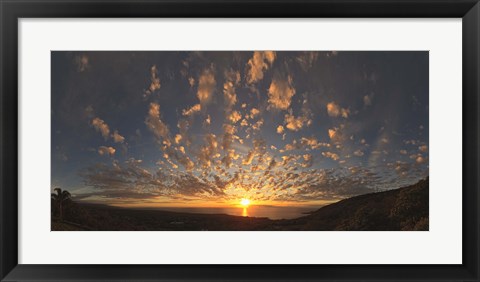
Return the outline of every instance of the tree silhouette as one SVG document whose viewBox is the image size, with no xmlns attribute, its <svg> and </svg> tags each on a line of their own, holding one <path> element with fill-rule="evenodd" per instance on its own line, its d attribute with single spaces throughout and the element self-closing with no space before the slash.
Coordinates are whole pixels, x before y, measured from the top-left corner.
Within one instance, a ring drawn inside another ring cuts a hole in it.
<svg viewBox="0 0 480 282">
<path fill-rule="evenodd" d="M 54 205 L 58 208 L 60 220 L 62 221 L 63 219 L 63 210 L 64 208 L 66 203 L 68 203 L 71 199 L 71 194 L 67 191 L 60 188 L 56 188 L 53 190 L 57 193 L 52 193 L 51 196 L 51 201 L 52 199 Z"/>
</svg>

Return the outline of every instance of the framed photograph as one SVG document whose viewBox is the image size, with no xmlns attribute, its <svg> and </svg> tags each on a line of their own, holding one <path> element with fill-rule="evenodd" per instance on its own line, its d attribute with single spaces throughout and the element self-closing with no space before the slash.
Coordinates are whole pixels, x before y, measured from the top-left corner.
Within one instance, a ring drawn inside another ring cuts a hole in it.
<svg viewBox="0 0 480 282">
<path fill-rule="evenodd" d="M 0 0 L 1 30 L 1 160 L 0 281 L 131 281 L 286 280 L 292 281 L 385 280 L 430 280 L 479 281 L 478 161 L 479 29 L 480 6 L 477 1 L 261 1 L 250 2 L 228 1 L 16 1 Z"/>
</svg>

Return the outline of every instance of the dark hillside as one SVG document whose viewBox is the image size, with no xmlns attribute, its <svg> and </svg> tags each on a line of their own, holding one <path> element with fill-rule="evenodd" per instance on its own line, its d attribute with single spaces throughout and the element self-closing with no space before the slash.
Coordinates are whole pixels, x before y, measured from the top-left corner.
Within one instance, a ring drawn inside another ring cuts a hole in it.
<svg viewBox="0 0 480 282">
<path fill-rule="evenodd" d="M 62 230 L 66 231 L 75 230 L 132 230 L 152 230 L 190 231 L 197 230 L 228 231 L 245 231 L 249 230 L 266 231 L 277 230 L 282 231 L 295 230 L 328 231 L 341 230 L 372 231 L 429 230 L 429 183 L 428 178 L 410 186 L 388 191 L 362 195 L 343 200 L 321 208 L 306 216 L 287 220 L 273 220 L 266 218 L 244 217 L 221 214 L 210 214 L 182 213 L 157 210 L 149 210 L 109 207 L 102 205 L 72 203 L 68 209 L 63 220 L 52 217 L 52 230 Z"/>
<path fill-rule="evenodd" d="M 407 187 L 388 191 L 362 195 L 343 200 L 339 202 L 323 207 L 309 215 L 295 220 L 301 230 L 392 230 L 428 230 L 429 204 L 429 183 L 428 179 L 422 180 L 415 184 Z"/>
</svg>

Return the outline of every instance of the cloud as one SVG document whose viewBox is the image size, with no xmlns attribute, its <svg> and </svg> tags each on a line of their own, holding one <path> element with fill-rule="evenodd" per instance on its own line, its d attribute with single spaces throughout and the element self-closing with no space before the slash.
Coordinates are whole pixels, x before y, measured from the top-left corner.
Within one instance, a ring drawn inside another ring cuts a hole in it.
<svg viewBox="0 0 480 282">
<path fill-rule="evenodd" d="M 333 140 L 337 137 L 337 134 L 338 128 L 332 128 L 334 129 L 330 129 L 328 130 L 329 138 Z"/>
<path fill-rule="evenodd" d="M 211 102 L 212 98 L 216 85 L 215 77 L 212 69 L 205 69 L 198 79 L 198 85 L 197 96 L 202 106 L 202 108 Z"/>
<path fill-rule="evenodd" d="M 249 152 L 242 162 L 243 165 L 250 165 L 255 157 L 258 156 L 261 162 L 263 156 L 266 152 L 267 145 L 265 140 L 260 138 L 258 138 L 253 140 L 253 149 L 249 151 Z"/>
<path fill-rule="evenodd" d="M 90 68 L 89 61 L 89 57 L 85 54 L 81 54 L 83 55 L 76 55 L 74 61 L 78 72 L 83 72 Z"/>
<path fill-rule="evenodd" d="M 366 107 L 371 105 L 372 104 L 373 96 L 374 98 L 374 94 L 373 92 L 369 95 L 365 95 L 363 98 L 364 106 Z"/>
<path fill-rule="evenodd" d="M 304 127 L 304 125 L 308 125 L 307 126 L 311 124 L 311 120 L 306 116 L 301 115 L 303 116 L 296 117 L 293 115 L 291 109 L 285 116 L 285 120 L 284 120 L 286 128 L 292 131 L 298 131 Z"/>
<path fill-rule="evenodd" d="M 146 97 L 153 93 L 161 88 L 160 80 L 158 76 L 158 71 L 156 65 L 153 65 L 150 70 L 150 74 L 151 76 L 150 78 L 151 82 L 149 87 L 145 92 L 144 97 Z"/>
<path fill-rule="evenodd" d="M 211 125 L 211 119 L 210 115 L 207 115 L 207 116 L 204 121 L 203 124 L 204 127 L 206 128 Z"/>
<path fill-rule="evenodd" d="M 224 84 L 224 91 L 223 89 L 225 105 L 227 109 L 228 110 L 229 110 L 237 103 L 236 86 L 240 81 L 240 73 L 237 71 L 230 70 L 225 72 L 225 78 L 226 80 Z"/>
<path fill-rule="evenodd" d="M 228 120 L 234 124 L 241 120 L 242 119 L 242 115 L 237 111 L 233 111 L 228 117 Z"/>
<path fill-rule="evenodd" d="M 191 88 L 193 88 L 193 87 L 195 84 L 195 79 L 193 77 L 189 77 L 191 78 L 188 78 L 188 81 Z"/>
<path fill-rule="evenodd" d="M 257 108 L 252 108 L 250 111 L 250 118 L 253 119 L 260 113 L 260 110 L 256 109 Z"/>
<path fill-rule="evenodd" d="M 350 111 L 347 109 L 342 108 L 337 104 L 335 102 L 331 102 L 327 104 L 327 112 L 330 117 L 337 117 L 341 116 L 344 118 L 348 118 Z"/>
<path fill-rule="evenodd" d="M 188 147 L 190 147 L 192 142 L 191 138 L 189 134 L 189 131 L 192 125 L 193 120 L 184 118 L 182 119 L 180 119 L 177 123 L 177 127 L 179 130 L 179 134 L 180 134 L 182 138 L 182 142 Z"/>
<path fill-rule="evenodd" d="M 339 160 L 341 158 L 338 155 L 338 154 L 330 152 L 326 151 L 328 152 L 322 152 L 322 155 L 325 157 L 330 158 L 335 161 Z"/>
<path fill-rule="evenodd" d="M 193 161 L 187 156 L 185 154 L 183 150 L 182 154 L 183 153 L 182 155 L 176 155 L 177 159 L 177 160 L 187 171 L 191 171 L 194 167 L 195 166 Z"/>
<path fill-rule="evenodd" d="M 304 154 L 303 156 L 304 164 L 303 162 L 302 167 L 306 168 L 310 168 L 313 164 L 313 156 L 310 154 Z"/>
<path fill-rule="evenodd" d="M 252 125 L 252 129 L 254 130 L 258 130 L 256 131 L 260 130 L 260 129 L 263 125 L 264 124 L 264 120 L 262 119 L 258 120 L 255 124 Z"/>
<path fill-rule="evenodd" d="M 145 125 L 146 124 L 148 129 L 159 139 L 163 139 L 164 143 L 167 145 L 171 144 L 168 127 L 160 118 L 160 105 L 155 103 L 150 103 L 150 105 L 148 115 L 145 121 Z"/>
<path fill-rule="evenodd" d="M 177 171 L 169 173 L 167 169 L 158 170 L 155 174 L 141 166 L 141 160 L 129 159 L 123 163 L 115 162 L 110 166 L 103 164 L 98 164 L 87 168 L 79 173 L 87 187 L 91 187 L 97 190 L 95 193 L 109 199 L 148 199 L 160 196 L 169 196 L 178 195 L 182 200 L 185 197 L 193 197 L 204 198 L 224 196 L 223 190 L 218 188 L 214 183 L 200 179 L 191 173 L 186 173 Z"/>
<path fill-rule="evenodd" d="M 119 134 L 117 130 L 115 130 L 112 136 L 113 139 L 115 143 L 123 143 L 125 139 L 122 135 Z"/>
<path fill-rule="evenodd" d="M 296 58 L 296 60 L 304 71 L 307 72 L 314 64 L 318 58 L 318 55 L 319 53 L 315 51 L 312 52 L 308 51 L 309 52 L 304 52 Z"/>
<path fill-rule="evenodd" d="M 364 152 L 360 150 L 355 150 L 353 154 L 358 157 L 360 157 L 364 155 Z"/>
<path fill-rule="evenodd" d="M 287 165 L 288 167 L 289 163 L 294 162 L 303 156 L 299 155 L 285 155 L 287 156 L 282 156 L 282 166 L 286 167 Z"/>
<path fill-rule="evenodd" d="M 281 125 L 280 124 L 277 128 L 277 130 L 276 130 L 278 134 L 283 134 L 284 132 L 284 127 Z"/>
<path fill-rule="evenodd" d="M 223 133 L 222 144 L 223 150 L 227 151 L 230 147 L 233 142 L 236 131 L 236 130 L 235 126 L 228 124 L 224 124 L 223 127 L 224 135 Z"/>
<path fill-rule="evenodd" d="M 268 90 L 268 96 L 269 108 L 277 109 L 282 110 L 286 110 L 290 107 L 292 97 L 295 95 L 295 89 L 292 85 L 292 77 L 288 76 L 286 80 L 284 79 L 274 78 L 272 81 Z"/>
<path fill-rule="evenodd" d="M 422 157 L 424 156 L 419 156 L 416 158 L 416 162 L 420 164 L 426 162 L 426 158 Z"/>
<path fill-rule="evenodd" d="M 238 159 L 240 156 L 238 153 L 237 155 L 234 149 L 229 149 L 224 157 L 223 159 L 222 157 L 222 163 L 228 168 L 232 167 L 231 166 L 233 161 Z"/>
<path fill-rule="evenodd" d="M 201 109 L 201 105 L 199 104 L 195 104 L 195 105 L 188 109 L 184 109 L 182 112 L 182 115 L 185 116 L 191 116 L 200 111 Z"/>
<path fill-rule="evenodd" d="M 183 138 L 181 134 L 176 134 L 174 138 L 175 143 L 178 144 L 181 142 L 182 138 Z"/>
<path fill-rule="evenodd" d="M 276 53 L 272 51 L 255 51 L 253 57 L 249 60 L 247 64 L 248 68 L 247 77 L 247 83 L 250 84 L 257 82 L 263 79 L 264 75 L 264 71 L 268 70 L 268 69 L 273 63 L 276 57 Z"/>
<path fill-rule="evenodd" d="M 206 144 L 205 145 L 201 147 L 200 152 L 198 156 L 198 160 L 200 164 L 201 164 L 203 168 L 210 168 L 212 164 L 212 156 L 216 153 L 218 144 L 216 140 L 216 136 L 213 134 L 207 134 L 204 139 Z"/>
<path fill-rule="evenodd" d="M 255 156 L 254 151 L 250 151 L 244 159 L 243 158 L 242 164 L 245 165 L 250 165 L 252 163 L 254 156 Z"/>
<path fill-rule="evenodd" d="M 112 156 L 114 155 L 116 150 L 112 147 L 100 146 L 98 149 L 98 151 L 99 155 L 103 156 L 104 155 L 108 155 Z"/>
<path fill-rule="evenodd" d="M 301 145 L 304 146 L 308 146 L 313 150 L 317 149 L 321 147 L 330 147 L 330 145 L 331 144 L 327 143 L 320 142 L 313 136 L 309 137 L 302 137 L 301 140 Z"/>
<path fill-rule="evenodd" d="M 91 123 L 97 131 L 101 133 L 101 134 L 104 138 L 106 140 L 109 138 L 110 130 L 108 125 L 101 119 L 97 117 L 93 119 Z"/>
</svg>

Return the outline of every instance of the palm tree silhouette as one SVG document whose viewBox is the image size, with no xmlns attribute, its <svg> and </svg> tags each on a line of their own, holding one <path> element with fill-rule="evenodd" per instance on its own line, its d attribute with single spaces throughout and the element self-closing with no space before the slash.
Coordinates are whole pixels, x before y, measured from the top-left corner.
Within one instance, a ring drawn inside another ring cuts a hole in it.
<svg viewBox="0 0 480 282">
<path fill-rule="evenodd" d="M 51 198 L 56 206 L 58 207 L 59 211 L 60 220 L 62 221 L 63 219 L 63 215 L 64 203 L 68 202 L 71 198 L 71 194 L 69 192 L 60 188 L 55 188 L 54 190 L 56 193 L 57 194 L 53 193 L 51 194 Z"/>
</svg>

